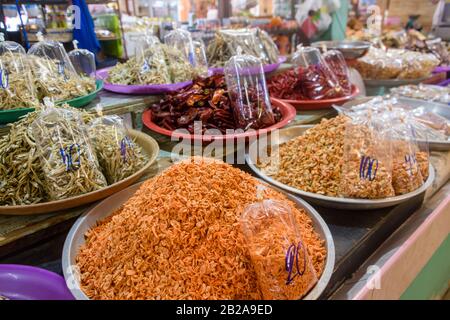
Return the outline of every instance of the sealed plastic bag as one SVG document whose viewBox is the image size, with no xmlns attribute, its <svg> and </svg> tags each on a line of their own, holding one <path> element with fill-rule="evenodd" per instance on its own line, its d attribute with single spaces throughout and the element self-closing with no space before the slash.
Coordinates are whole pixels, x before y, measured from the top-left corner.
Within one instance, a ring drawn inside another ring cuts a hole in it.
<svg viewBox="0 0 450 320">
<path fill-rule="evenodd" d="M 342 165 L 341 180 L 339 190 L 340 195 L 344 197 L 372 199 L 384 198 L 394 196 L 394 190 L 392 186 L 392 155 L 390 137 L 390 122 L 386 113 L 380 111 L 368 109 L 359 109 L 361 110 L 345 113 L 350 118 L 345 127 L 344 146 Z"/>
<path fill-rule="evenodd" d="M 87 128 L 83 122 L 81 114 L 77 111 L 63 108 L 48 107 L 41 112 L 32 124 L 32 132 L 41 161 L 41 166 L 44 173 L 46 182 L 45 186 L 51 200 L 59 200 L 79 195 L 98 190 L 107 186 L 107 181 L 102 173 L 93 147 L 88 137 Z"/>
<path fill-rule="evenodd" d="M 205 50 L 204 42 L 200 39 L 193 40 L 192 36 L 190 32 L 182 29 L 175 29 L 167 34 L 164 38 L 165 44 L 170 48 L 174 48 L 181 52 L 186 60 L 191 64 L 197 74 L 197 75 L 207 76 L 208 67 Z"/>
<path fill-rule="evenodd" d="M 89 134 L 94 145 L 97 157 L 104 174 L 109 184 L 120 181 L 132 175 L 144 166 L 146 161 L 146 157 L 143 152 L 140 146 L 135 143 L 128 135 L 122 119 L 118 116 L 114 115 L 102 116 L 95 119 L 89 124 Z"/>
<path fill-rule="evenodd" d="M 88 50 L 84 49 L 79 49 L 77 45 L 78 41 L 74 39 L 73 43 L 74 45 L 74 49 L 68 53 L 69 58 L 73 65 L 75 70 L 79 76 L 84 77 L 95 77 L 96 68 L 95 57 L 94 53 Z"/>
<path fill-rule="evenodd" d="M 264 299 L 301 299 L 317 282 L 317 276 L 293 214 L 288 204 L 278 201 L 268 199 L 252 204 L 247 207 L 240 218 L 240 222 L 253 267 L 256 273 L 260 291 Z"/>
<path fill-rule="evenodd" d="M 320 52 L 317 48 L 309 47 L 299 47 L 293 56 L 292 60 L 301 83 L 302 95 L 307 99 L 317 100 L 320 99 L 326 99 L 339 97 L 345 95 L 336 76 L 320 53 Z"/>
<path fill-rule="evenodd" d="M 250 128 L 258 128 L 270 126 L 275 123 L 275 117 L 271 105 L 267 89 L 264 73 L 260 59 L 250 55 L 238 54 L 230 59 L 226 64 L 224 70 L 230 101 L 233 111 L 235 117 L 236 127 L 246 130 Z"/>
<path fill-rule="evenodd" d="M 33 45 L 29 50 L 28 55 L 32 66 L 40 101 L 47 97 L 56 102 L 62 100 L 66 100 L 86 95 L 95 90 L 95 79 L 86 77 L 80 77 L 75 70 L 69 57 L 62 44 L 56 41 L 47 41 L 43 40 Z"/>
<path fill-rule="evenodd" d="M 333 72 L 336 76 L 340 86 L 343 92 L 343 95 L 347 96 L 351 95 L 352 91 L 352 85 L 350 81 L 350 73 L 344 57 L 340 51 L 334 50 L 329 50 L 324 53 L 323 56 L 328 65 Z"/>
<path fill-rule="evenodd" d="M 0 38 L 0 110 L 4 110 L 20 108 L 35 108 L 39 106 L 36 87 L 35 87 L 32 73 L 24 48 L 18 43 L 10 41 L 3 41 Z"/>
<path fill-rule="evenodd" d="M 428 151 L 426 143 L 421 143 L 417 141 L 417 135 L 412 122 L 411 116 L 404 110 L 400 108 L 395 108 L 389 113 L 391 126 L 392 152 L 393 163 L 392 178 L 392 182 L 396 195 L 400 195 L 414 191 L 422 185 L 424 181 L 424 176 L 428 178 Z"/>
</svg>

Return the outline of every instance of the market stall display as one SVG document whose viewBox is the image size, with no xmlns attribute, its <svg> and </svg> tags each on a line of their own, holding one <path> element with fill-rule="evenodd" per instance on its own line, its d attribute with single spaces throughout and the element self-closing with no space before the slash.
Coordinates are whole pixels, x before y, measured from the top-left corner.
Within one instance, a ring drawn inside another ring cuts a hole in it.
<svg viewBox="0 0 450 320">
<path fill-rule="evenodd" d="M 230 58 L 237 53 L 238 47 L 245 54 L 260 58 L 263 64 L 267 66 L 271 65 L 270 72 L 277 68 L 281 60 L 276 46 L 273 41 L 267 33 L 259 29 L 233 29 L 231 30 L 218 30 L 215 37 L 209 44 L 207 48 L 207 52 L 208 64 L 212 67 L 214 72 L 221 73 L 223 72 L 223 67 Z"/>
<path fill-rule="evenodd" d="M 247 158 L 248 163 L 257 174 L 277 186 L 289 191 L 298 193 L 313 199 L 313 194 L 320 195 L 323 200 L 337 199 L 327 205 L 335 205 L 340 202 L 344 205 L 348 202 L 348 209 L 354 204 L 366 205 L 369 209 L 371 204 L 375 207 L 390 205 L 389 200 L 395 202 L 397 198 L 405 200 L 404 195 L 413 196 L 414 192 L 426 190 L 431 182 L 430 177 L 427 145 L 415 141 L 416 129 L 411 115 L 400 108 L 391 109 L 388 105 L 367 103 L 366 105 L 343 111 L 338 117 L 328 120 L 324 120 L 319 124 L 304 131 L 286 129 L 286 137 L 274 145 L 264 146 L 270 150 L 268 157 L 259 157 L 251 151 Z M 369 200 L 357 202 L 355 198 Z M 253 150 L 251 145 L 249 150 Z"/>
<path fill-rule="evenodd" d="M 292 57 L 293 68 L 273 76 L 268 79 L 268 88 L 271 96 L 277 98 L 281 99 L 301 109 L 308 109 L 329 108 L 334 104 L 342 104 L 354 97 L 358 92 L 357 88 L 351 84 L 348 69 L 345 61 L 341 53 L 333 50 L 321 55 L 317 48 L 309 47 L 300 47 Z"/>
<path fill-rule="evenodd" d="M 263 199 L 281 202 L 291 211 L 301 234 L 301 239 L 319 280 L 319 285 L 324 286 L 322 279 L 335 260 L 329 254 L 334 250 L 331 238 L 325 238 L 312 208 L 300 201 L 267 187 L 261 192 L 262 183 L 244 172 L 220 161 L 203 158 L 192 158 L 172 166 L 157 176 L 145 182 L 139 187 L 132 188 L 132 192 L 102 203 L 92 211 L 84 216 L 75 224 L 67 238 L 63 254 L 63 261 L 66 278 L 70 277 L 75 262 L 80 270 L 80 282 L 76 281 L 72 291 L 77 298 L 105 299 L 262 299 L 257 277 L 242 232 L 239 218 L 246 207 L 259 201 L 258 195 L 262 195 Z M 114 285 L 108 280 L 113 273 L 121 278 Z M 154 231 L 148 234 L 148 224 L 150 220 Z M 155 280 L 166 276 L 169 281 L 163 282 Z M 169 256 L 179 262 L 175 264 L 170 263 Z M 298 275 L 294 281 L 301 281 L 302 275 Z M 169 220 L 166 212 L 173 212 Z M 277 261 L 285 266 L 286 260 Z M 133 284 L 127 280 L 133 276 Z M 202 260 L 200 264 L 191 263 Z M 131 253 L 135 258 L 129 259 Z"/>
<path fill-rule="evenodd" d="M 87 124 L 93 120 L 93 116 L 66 106 L 32 112 L 11 126 L 10 133 L 0 139 L 0 214 L 37 214 L 77 206 L 103 198 L 126 187 L 138 179 L 150 166 L 155 159 L 158 149 L 156 142 L 151 138 L 132 130 L 127 131 L 126 138 L 116 142 L 104 134 L 102 141 L 94 140 L 87 132 Z M 114 167 L 114 179 L 110 179 L 111 183 L 107 183 L 105 176 L 110 177 L 110 167 Z M 126 164 L 118 165 L 118 154 L 123 155 L 122 159 Z M 102 158 L 101 166 L 97 165 L 97 157 Z M 112 143 L 105 145 L 106 140 Z M 103 158 L 108 155 L 108 159 Z"/>
</svg>

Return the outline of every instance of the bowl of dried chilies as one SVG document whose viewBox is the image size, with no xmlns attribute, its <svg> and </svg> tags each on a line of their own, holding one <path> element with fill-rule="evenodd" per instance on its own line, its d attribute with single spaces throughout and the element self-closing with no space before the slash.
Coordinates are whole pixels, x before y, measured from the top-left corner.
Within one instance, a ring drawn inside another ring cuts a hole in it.
<svg viewBox="0 0 450 320">
<path fill-rule="evenodd" d="M 10 132 L 0 139 L 0 214 L 11 215 L 40 214 L 66 209 L 97 201 L 125 188 L 140 178 L 156 159 L 159 149 L 155 140 L 141 132 L 126 129 L 118 116 L 105 116 L 97 118 L 92 115 L 64 105 L 56 108 L 52 107 L 32 112 L 11 126 Z"/>
<path fill-rule="evenodd" d="M 159 103 L 153 105 L 143 113 L 142 120 L 145 126 L 151 130 L 165 136 L 188 140 L 208 142 L 215 140 L 233 140 L 241 138 L 246 139 L 284 127 L 296 117 L 296 110 L 292 106 L 277 99 L 270 99 L 270 101 L 261 101 L 260 97 L 255 96 L 257 91 L 248 86 L 248 94 L 249 100 L 245 106 L 247 111 L 247 117 L 242 121 L 238 121 L 238 107 L 233 107 L 225 80 L 222 75 L 214 75 L 209 77 L 195 79 L 192 85 L 176 93 L 167 94 Z"/>
</svg>

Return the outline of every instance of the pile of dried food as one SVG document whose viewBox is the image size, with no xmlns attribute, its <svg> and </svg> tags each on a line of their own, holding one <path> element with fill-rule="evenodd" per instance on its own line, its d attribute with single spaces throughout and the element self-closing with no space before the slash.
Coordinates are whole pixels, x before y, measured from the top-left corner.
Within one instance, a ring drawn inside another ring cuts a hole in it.
<svg viewBox="0 0 450 320">
<path fill-rule="evenodd" d="M 384 80 L 387 79 L 414 79 L 423 78 L 429 76 L 434 68 L 438 66 L 440 62 L 434 55 L 401 49 L 391 49 L 385 50 L 371 47 L 365 56 L 357 60 L 355 67 L 360 73 L 364 79 Z"/>
<path fill-rule="evenodd" d="M 415 142 L 415 129 L 411 119 L 402 110 L 382 111 L 371 110 L 367 108 L 349 112 L 329 120 L 325 119 L 319 124 L 308 130 L 302 135 L 278 146 L 272 148 L 270 156 L 259 159 L 257 164 L 265 174 L 286 185 L 308 192 L 335 197 L 344 197 L 373 199 L 384 198 L 411 192 L 421 186 L 428 177 L 429 156 L 427 147 Z M 381 112 L 390 112 L 389 116 L 383 116 Z"/>
<path fill-rule="evenodd" d="M 192 85 L 175 93 L 168 94 L 165 98 L 158 103 L 151 106 L 152 116 L 152 121 L 158 125 L 169 130 L 173 130 L 181 128 L 187 129 L 190 133 L 194 133 L 194 122 L 201 121 L 201 128 L 197 129 L 203 133 L 209 129 L 215 129 L 225 134 L 227 129 L 233 129 L 242 128 L 237 121 L 230 99 L 224 77 L 220 75 L 216 75 L 205 78 L 197 78 Z M 281 120 L 281 116 L 280 112 L 277 108 L 273 107 L 273 120 L 266 122 L 259 122 L 251 128 L 258 129 L 266 127 Z"/>
<path fill-rule="evenodd" d="M 278 247 L 279 242 L 271 238 L 265 241 L 260 238 L 254 245 L 264 245 L 269 251 L 259 253 L 260 257 L 280 270 L 284 269 L 284 298 L 298 298 L 304 295 L 315 278 L 320 278 L 326 261 L 326 251 L 323 241 L 313 228 L 312 221 L 303 209 L 299 208 L 281 193 L 267 187 L 261 189 L 261 182 L 244 172 L 220 161 L 203 158 L 193 158 L 174 165 L 143 184 L 139 189 L 121 208 L 87 232 L 85 242 L 81 247 L 76 258 L 80 273 L 80 287 L 90 299 L 258 299 L 269 297 L 264 294 L 265 283 L 260 282 L 259 269 L 254 267 L 254 246 L 249 246 L 243 234 L 240 217 L 244 211 L 255 210 L 254 205 L 263 200 L 280 202 L 292 213 L 301 236 L 300 242 L 295 242 L 295 248 L 288 246 Z M 308 259 L 312 267 L 304 277 L 298 273 L 304 269 L 297 257 Z M 284 225 L 272 225 L 272 231 L 282 237 Z M 284 253 L 282 260 L 268 253 L 281 249 Z M 288 290 L 295 287 L 295 293 Z"/>
<path fill-rule="evenodd" d="M 0 205 L 25 205 L 67 198 L 100 189 L 114 182 L 119 178 L 124 178 L 134 173 L 145 165 L 146 157 L 141 148 L 130 139 L 118 141 L 115 132 L 122 132 L 120 127 L 111 126 L 107 129 L 98 130 L 98 125 L 92 126 L 93 116 L 66 106 L 55 108 L 50 108 L 29 113 L 24 118 L 11 125 L 10 133 L 0 139 Z M 90 139 L 94 133 L 100 139 Z M 97 158 L 101 160 L 99 165 Z"/>
<path fill-rule="evenodd" d="M 271 96 L 277 98 L 291 100 L 317 100 L 337 98 L 351 95 L 352 89 L 347 65 L 341 53 L 337 51 L 333 50 L 326 52 L 322 57 L 317 48 L 301 47 L 294 55 L 293 60 L 294 68 L 275 75 L 268 79 L 268 88 Z"/>
<path fill-rule="evenodd" d="M 216 32 L 215 37 L 208 45 L 206 52 L 209 65 L 213 67 L 223 67 L 228 60 L 240 50 L 244 54 L 252 55 L 252 56 L 260 58 L 263 64 L 273 64 L 278 62 L 279 58 L 278 48 L 269 35 L 265 31 L 255 28 L 257 29 L 240 29 L 220 30 Z"/>
<path fill-rule="evenodd" d="M 177 49 L 166 45 L 158 43 L 141 51 L 124 63 L 119 63 L 110 70 L 107 80 L 111 84 L 130 85 L 168 84 L 189 81 L 195 77 L 195 71 L 187 59 L 185 59 L 183 53 Z"/>
</svg>

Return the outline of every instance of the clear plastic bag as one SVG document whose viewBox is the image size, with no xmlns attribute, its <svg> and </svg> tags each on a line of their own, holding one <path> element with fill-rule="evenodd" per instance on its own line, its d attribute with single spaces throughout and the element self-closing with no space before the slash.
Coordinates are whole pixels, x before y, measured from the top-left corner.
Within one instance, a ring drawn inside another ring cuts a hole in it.
<svg viewBox="0 0 450 320">
<path fill-rule="evenodd" d="M 361 110 L 345 113 L 349 118 L 345 128 L 341 178 L 339 193 L 342 197 L 373 199 L 384 198 L 394 196 L 394 190 L 392 186 L 392 154 L 390 136 L 390 121 L 385 112 L 377 110 L 365 109 L 359 109 Z"/>
<path fill-rule="evenodd" d="M 143 84 L 164 84 L 171 83 L 171 80 L 168 67 L 166 63 L 164 52 L 161 45 L 157 45 L 149 46 L 145 41 L 139 45 L 136 46 L 136 52 L 135 56 L 136 62 L 136 76 L 138 83 Z"/>
<path fill-rule="evenodd" d="M 122 119 L 118 116 L 114 115 L 102 116 L 95 119 L 89 124 L 89 133 L 95 149 L 97 157 L 103 172 L 107 180 L 110 185 L 126 178 L 132 175 L 144 166 L 146 161 L 146 157 L 140 146 L 135 143 L 128 135 Z"/>
<path fill-rule="evenodd" d="M 69 58 L 73 65 L 75 70 L 80 77 L 95 77 L 96 68 L 95 57 L 94 53 L 88 50 L 84 49 L 79 49 L 77 45 L 78 41 L 74 39 L 74 49 L 68 53 Z"/>
<path fill-rule="evenodd" d="M 225 65 L 224 72 L 231 104 L 235 117 L 236 127 L 246 130 L 250 128 L 256 129 L 269 126 L 275 123 L 275 118 L 269 97 L 261 61 L 253 56 L 240 54 L 232 57 Z"/>
<path fill-rule="evenodd" d="M 393 88 L 390 90 L 391 94 L 395 95 L 424 100 L 429 101 L 433 101 L 448 104 L 450 103 L 450 87 L 442 87 L 434 85 L 418 84 L 420 85 L 407 85 Z"/>
<path fill-rule="evenodd" d="M 291 59 L 302 84 L 301 88 L 303 96 L 313 100 L 335 98 L 345 95 L 336 76 L 320 53 L 320 52 L 317 48 L 309 47 L 299 47 Z"/>
<path fill-rule="evenodd" d="M 340 86 L 343 92 L 343 95 L 347 96 L 351 95 L 352 91 L 352 85 L 350 79 L 350 74 L 349 69 L 343 55 L 340 51 L 334 50 L 329 50 L 324 53 L 323 56 L 328 65 L 333 72 L 336 76 Z"/>
<path fill-rule="evenodd" d="M 45 186 L 51 200 L 59 200 L 87 193 L 107 187 L 107 181 L 102 173 L 93 147 L 88 137 L 87 128 L 83 121 L 80 113 L 74 110 L 62 108 L 48 107 L 40 113 L 36 119 L 32 124 L 32 132 L 41 161 L 41 166 L 45 176 Z"/>
<path fill-rule="evenodd" d="M 252 204 L 247 207 L 240 218 L 240 222 L 245 240 L 263 298 L 268 300 L 277 299 L 290 300 L 302 298 L 317 282 L 317 276 L 308 253 L 308 250 L 303 242 L 296 220 L 288 204 L 278 201 L 268 199 Z"/>
<path fill-rule="evenodd" d="M 39 98 L 41 101 L 46 97 L 56 102 L 63 100 L 67 100 L 86 95 L 95 90 L 95 79 L 86 77 L 80 77 L 75 70 L 69 57 L 62 44 L 56 41 L 40 41 L 32 46 L 28 51 L 28 55 L 36 81 Z"/>
<path fill-rule="evenodd" d="M 394 108 L 389 114 L 391 126 L 392 152 L 393 163 L 392 176 L 392 182 L 396 195 L 406 194 L 415 190 L 420 187 L 428 176 L 428 146 L 426 141 L 422 142 L 418 142 L 416 130 L 413 125 L 413 120 L 408 112 L 400 108 Z"/>
<path fill-rule="evenodd" d="M 32 72 L 24 48 L 18 43 L 10 41 L 0 41 L 0 110 L 4 110 L 20 108 L 35 108 L 39 106 L 36 87 L 35 86 Z"/>
</svg>

